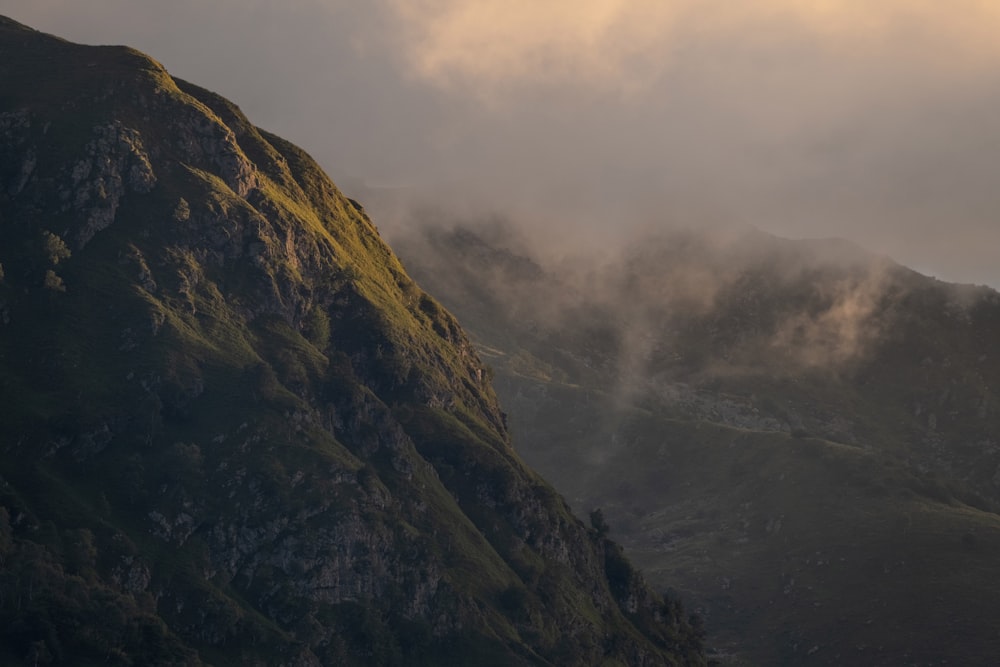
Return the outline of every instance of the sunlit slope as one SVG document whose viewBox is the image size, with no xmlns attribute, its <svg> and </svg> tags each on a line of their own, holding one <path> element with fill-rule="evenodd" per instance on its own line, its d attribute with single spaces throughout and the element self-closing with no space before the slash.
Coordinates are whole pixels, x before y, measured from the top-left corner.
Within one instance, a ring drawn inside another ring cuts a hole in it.
<svg viewBox="0 0 1000 667">
<path fill-rule="evenodd" d="M 302 150 L 252 125 L 233 104 L 194 85 L 175 80 L 156 61 L 128 48 L 77 46 L 0 18 L 0 493 L 0 662 L 7 664 L 139 665 L 704 664 L 696 632 L 637 576 L 614 544 L 574 519 L 566 503 L 515 454 L 484 365 L 453 317 L 410 279 L 358 203 L 346 198 Z"/>
</svg>

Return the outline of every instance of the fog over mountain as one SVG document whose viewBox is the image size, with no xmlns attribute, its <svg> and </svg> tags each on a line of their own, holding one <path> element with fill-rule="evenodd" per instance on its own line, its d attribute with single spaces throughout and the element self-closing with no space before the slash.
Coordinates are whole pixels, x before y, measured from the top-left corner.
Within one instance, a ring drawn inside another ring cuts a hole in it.
<svg viewBox="0 0 1000 667">
<path fill-rule="evenodd" d="M 748 224 L 787 237 L 843 237 L 918 270 L 951 281 L 1000 284 L 1000 187 L 1000 121 L 995 112 L 1000 96 L 1000 12 L 994 3 L 968 0 L 944 4 L 921 0 L 795 2 L 791 0 L 728 2 L 588 0 L 574 3 L 431 0 L 350 3 L 339 0 L 296 0 L 279 4 L 230 0 L 157 2 L 150 0 L 0 0 L 0 12 L 40 29 L 86 43 L 126 43 L 156 55 L 173 74 L 199 81 L 232 99 L 264 127 L 307 145 L 333 177 L 368 206 L 391 240 L 393 221 L 406 223 L 411 203 L 434 201 L 465 212 L 498 212 L 523 221 L 550 240 L 618 237 L 625 227 L 657 225 Z"/>
<path fill-rule="evenodd" d="M 1000 548 L 999 358 L 1000 296 L 994 289 L 939 282 L 842 240 L 784 240 L 753 230 L 674 231 L 644 236 L 622 248 L 553 257 L 533 252 L 502 219 L 479 225 L 416 226 L 395 245 L 412 276 L 459 318 L 490 368 L 518 451 L 584 514 L 596 507 L 653 585 L 668 586 L 704 618 L 712 646 L 755 665 L 993 665 L 997 654 L 995 569 Z"/>
</svg>

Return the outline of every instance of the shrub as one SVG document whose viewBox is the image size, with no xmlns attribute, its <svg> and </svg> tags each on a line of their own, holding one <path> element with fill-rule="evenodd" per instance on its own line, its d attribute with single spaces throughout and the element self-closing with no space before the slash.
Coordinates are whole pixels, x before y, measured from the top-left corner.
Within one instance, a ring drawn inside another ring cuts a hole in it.
<svg viewBox="0 0 1000 667">
<path fill-rule="evenodd" d="M 596 532 L 597 537 L 604 538 L 610 530 L 610 526 L 606 521 L 604 517 L 603 512 L 599 507 L 590 512 L 589 516 L 592 529 Z"/>
<path fill-rule="evenodd" d="M 307 314 L 303 323 L 303 336 L 318 349 L 322 351 L 329 345 L 330 331 L 330 321 L 328 315 L 321 307 L 317 305 L 312 308 Z"/>
<path fill-rule="evenodd" d="M 190 207 L 188 202 L 184 198 L 180 198 L 173 212 L 172 218 L 177 222 L 183 222 L 188 220 L 190 216 Z"/>
<path fill-rule="evenodd" d="M 65 292 L 66 290 L 63 280 L 55 272 L 51 270 L 47 270 L 43 281 L 43 286 L 47 289 L 60 292 Z"/>
<path fill-rule="evenodd" d="M 57 265 L 60 261 L 71 258 L 71 252 L 61 237 L 46 230 L 42 232 L 45 253 L 50 264 Z"/>
</svg>

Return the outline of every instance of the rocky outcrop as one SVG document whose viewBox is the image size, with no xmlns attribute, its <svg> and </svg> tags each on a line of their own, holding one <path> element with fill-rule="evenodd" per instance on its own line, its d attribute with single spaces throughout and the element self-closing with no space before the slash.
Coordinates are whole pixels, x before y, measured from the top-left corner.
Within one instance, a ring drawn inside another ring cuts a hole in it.
<svg viewBox="0 0 1000 667">
<path fill-rule="evenodd" d="M 483 363 L 452 316 L 411 281 L 360 206 L 344 197 L 305 152 L 255 128 L 232 103 L 190 84 L 174 81 L 157 63 L 130 49 L 78 47 L 0 19 L 0 165 L 0 304 L 5 322 L 0 338 L 0 473 L 11 482 L 1 490 L 0 557 L 17 576 L 0 576 L 1 652 L 28 663 L 110 661 L 120 664 L 239 664 L 701 664 L 697 643 L 679 648 L 662 605 L 606 541 L 575 520 L 564 502 L 517 458 Z"/>
</svg>

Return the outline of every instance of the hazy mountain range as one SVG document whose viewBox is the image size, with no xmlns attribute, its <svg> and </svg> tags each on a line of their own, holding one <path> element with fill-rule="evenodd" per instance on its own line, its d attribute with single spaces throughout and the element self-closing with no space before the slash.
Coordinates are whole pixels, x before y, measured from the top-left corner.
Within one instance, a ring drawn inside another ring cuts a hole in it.
<svg viewBox="0 0 1000 667">
<path fill-rule="evenodd" d="M 703 615 L 715 646 L 752 665 L 990 665 L 1000 650 L 997 574 L 1000 551 L 1000 355 L 1000 294 L 988 288 L 941 283 L 840 240 L 788 241 L 749 229 L 661 230 L 587 254 L 530 244 L 531 233 L 501 220 L 457 223 L 425 214 L 393 242 L 409 271 L 459 318 L 496 374 L 495 385 L 520 453 L 561 491 L 583 517 L 599 506 L 612 532 L 654 585 L 675 590 Z"/>
</svg>

